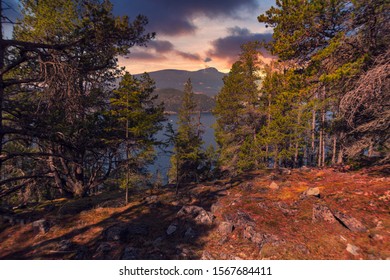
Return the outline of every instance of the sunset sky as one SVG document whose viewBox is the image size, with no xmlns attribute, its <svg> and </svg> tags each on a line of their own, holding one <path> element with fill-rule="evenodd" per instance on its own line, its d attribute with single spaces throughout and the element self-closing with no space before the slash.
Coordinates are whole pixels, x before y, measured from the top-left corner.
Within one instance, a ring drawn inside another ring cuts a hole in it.
<svg viewBox="0 0 390 280">
<path fill-rule="evenodd" d="M 119 63 L 133 74 L 164 69 L 199 70 L 208 67 L 214 67 L 223 72 L 228 72 L 232 64 L 237 58 L 242 43 L 252 40 L 257 40 L 261 41 L 270 39 L 272 30 L 268 29 L 257 21 L 257 16 L 275 4 L 275 0 L 193 0 L 189 1 L 179 0 L 113 0 L 115 15 L 129 15 L 132 19 L 138 14 L 146 15 L 149 19 L 148 30 L 157 33 L 156 39 L 149 43 L 147 48 L 133 48 L 129 56 L 120 58 Z"/>
<path fill-rule="evenodd" d="M 197 70 L 207 67 L 214 67 L 223 72 L 228 72 L 240 51 L 240 45 L 248 41 L 257 40 L 261 41 L 270 39 L 272 30 L 257 22 L 257 16 L 265 11 L 275 4 L 275 0 L 111 0 L 114 6 L 114 15 L 128 15 L 131 20 L 140 13 L 148 17 L 149 21 L 147 32 L 156 32 L 156 38 L 148 44 L 147 48 L 133 48 L 130 55 L 119 59 L 120 66 L 125 66 L 128 71 L 134 74 L 164 69 Z M 9 17 L 14 18 L 18 17 L 18 0 L 4 0 L 12 8 L 7 10 Z M 5 26 L 5 37 L 11 35 L 10 26 Z"/>
</svg>

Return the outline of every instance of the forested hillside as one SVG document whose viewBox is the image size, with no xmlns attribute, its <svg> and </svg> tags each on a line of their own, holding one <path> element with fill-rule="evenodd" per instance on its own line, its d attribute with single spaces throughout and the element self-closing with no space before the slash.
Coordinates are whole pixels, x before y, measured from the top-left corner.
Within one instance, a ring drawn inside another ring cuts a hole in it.
<svg viewBox="0 0 390 280">
<path fill-rule="evenodd" d="M 159 97 L 156 100 L 156 104 L 160 104 L 163 103 L 166 112 L 171 112 L 178 113 L 181 106 L 184 93 L 180 90 L 178 90 L 171 88 L 166 89 L 157 89 L 155 94 Z M 214 109 L 215 105 L 215 100 L 206 95 L 202 94 L 195 94 L 194 99 L 197 106 L 196 107 L 194 112 L 198 111 L 205 112 L 210 112 Z"/>
<path fill-rule="evenodd" d="M 389 136 L 390 116 L 389 103 L 390 97 L 389 66 L 389 4 L 385 1 L 339 1 L 276 1 L 277 5 L 258 17 L 259 21 L 274 29 L 273 40 L 267 47 L 280 59 L 267 65 L 259 59 L 259 44 L 249 43 L 243 46 L 240 58 L 233 66 L 229 74 L 224 80 L 224 86 L 217 96 L 217 107 L 215 111 L 218 124 L 216 136 L 221 148 L 221 163 L 237 171 L 271 166 L 298 167 L 304 165 L 323 167 L 338 164 L 364 165 L 368 162 L 382 164 L 389 162 Z"/>
</svg>

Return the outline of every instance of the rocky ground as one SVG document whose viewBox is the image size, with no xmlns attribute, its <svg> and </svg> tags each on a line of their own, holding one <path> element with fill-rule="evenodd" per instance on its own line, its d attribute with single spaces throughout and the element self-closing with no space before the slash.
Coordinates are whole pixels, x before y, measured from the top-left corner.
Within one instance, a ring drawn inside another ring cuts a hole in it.
<svg viewBox="0 0 390 280">
<path fill-rule="evenodd" d="M 308 169 L 272 171 L 268 170 L 252 172 L 234 178 L 183 187 L 177 197 L 173 187 L 167 186 L 151 194 L 143 192 L 134 193 L 129 205 L 123 206 L 123 193 L 117 192 L 102 194 L 80 200 L 55 200 L 17 211 L 11 214 L 0 214 L 0 259 L 222 259 L 390 259 L 390 188 L 389 165 L 352 172 L 343 172 L 333 169 Z"/>
</svg>

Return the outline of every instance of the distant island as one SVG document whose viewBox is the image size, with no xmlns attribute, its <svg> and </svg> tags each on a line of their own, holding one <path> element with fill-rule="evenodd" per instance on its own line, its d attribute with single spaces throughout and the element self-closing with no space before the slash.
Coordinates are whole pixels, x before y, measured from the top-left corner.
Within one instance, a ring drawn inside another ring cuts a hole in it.
<svg viewBox="0 0 390 280">
<path fill-rule="evenodd" d="M 159 96 L 156 100 L 156 104 L 160 104 L 163 103 L 165 108 L 165 113 L 172 114 L 176 114 L 179 110 L 181 106 L 182 102 L 183 91 L 171 88 L 164 89 L 157 89 L 155 93 Z M 195 101 L 198 106 L 196 109 L 197 111 L 206 112 L 211 112 L 215 106 L 215 99 L 208 96 L 204 94 L 195 94 Z"/>
</svg>

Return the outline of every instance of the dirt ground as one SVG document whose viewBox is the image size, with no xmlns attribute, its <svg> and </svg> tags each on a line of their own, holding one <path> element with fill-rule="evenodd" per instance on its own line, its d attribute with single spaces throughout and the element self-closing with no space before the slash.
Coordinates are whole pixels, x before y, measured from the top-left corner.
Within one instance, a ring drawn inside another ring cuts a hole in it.
<svg viewBox="0 0 390 280">
<path fill-rule="evenodd" d="M 200 184 L 193 184 L 182 187 L 176 196 L 174 186 L 167 186 L 152 192 L 133 192 L 129 205 L 123 206 L 123 192 L 105 193 L 78 200 L 61 199 L 47 202 L 16 211 L 11 219 L 3 217 L 0 226 L 0 259 L 332 259 L 390 259 L 390 188 L 389 165 L 350 172 L 341 172 L 333 168 L 321 169 L 302 168 L 295 170 L 259 170 L 233 178 Z"/>
</svg>

